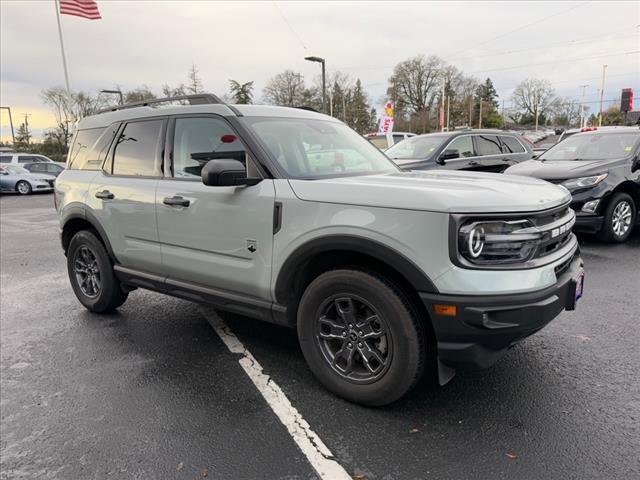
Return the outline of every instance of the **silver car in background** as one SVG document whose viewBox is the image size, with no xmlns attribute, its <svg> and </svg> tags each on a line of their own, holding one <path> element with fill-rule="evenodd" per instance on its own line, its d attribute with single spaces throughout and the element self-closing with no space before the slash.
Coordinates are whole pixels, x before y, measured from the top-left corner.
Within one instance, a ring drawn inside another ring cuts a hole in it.
<svg viewBox="0 0 640 480">
<path fill-rule="evenodd" d="M 8 164 L 0 166 L 0 191 L 5 192 L 16 192 L 22 195 L 27 195 L 35 191 L 48 192 L 52 191 L 55 179 L 52 175 L 41 173 L 34 174 L 22 167 L 17 165 Z"/>
</svg>

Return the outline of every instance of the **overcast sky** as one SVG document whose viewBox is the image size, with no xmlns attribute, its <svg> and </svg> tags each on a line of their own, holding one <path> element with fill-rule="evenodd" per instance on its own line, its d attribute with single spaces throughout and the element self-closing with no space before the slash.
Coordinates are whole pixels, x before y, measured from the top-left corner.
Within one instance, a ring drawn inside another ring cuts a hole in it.
<svg viewBox="0 0 640 480">
<path fill-rule="evenodd" d="M 309 82 L 319 71 L 319 65 L 304 61 L 303 56 L 316 55 L 326 58 L 328 70 L 339 70 L 361 79 L 375 106 L 381 104 L 394 64 L 416 54 L 437 55 L 477 78 L 491 77 L 502 100 L 508 105 L 512 89 L 521 80 L 528 77 L 547 78 L 560 95 L 579 98 L 579 85 L 588 83 L 587 102 L 598 99 L 603 63 L 608 65 L 604 100 L 619 98 L 621 88 L 632 87 L 640 99 L 640 44 L 639 40 L 640 2 L 514 2 L 298 2 L 130 1 L 98 0 L 102 20 L 93 21 L 62 15 L 62 22 L 73 89 L 94 91 L 119 85 L 124 90 L 145 84 L 158 93 L 162 84 L 184 83 L 192 62 L 198 66 L 206 91 L 222 94 L 228 91 L 228 80 L 255 81 L 255 100 L 260 101 L 262 88 L 270 77 L 288 68 L 301 72 Z M 17 129 L 22 114 L 30 113 L 29 123 L 37 133 L 54 125 L 53 118 L 40 100 L 40 92 L 49 86 L 64 85 L 64 80 L 53 0 L 0 0 L 1 104 L 12 108 Z M 7 117 L 3 109 L 1 134 L 4 140 L 10 135 Z M 592 112 L 599 107 L 592 103 Z"/>
</svg>

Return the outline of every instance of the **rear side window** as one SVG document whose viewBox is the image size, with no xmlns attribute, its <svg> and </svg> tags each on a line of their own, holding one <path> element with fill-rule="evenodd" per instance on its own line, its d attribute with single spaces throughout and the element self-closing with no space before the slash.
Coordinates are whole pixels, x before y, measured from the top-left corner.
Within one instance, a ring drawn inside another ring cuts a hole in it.
<svg viewBox="0 0 640 480">
<path fill-rule="evenodd" d="M 521 143 L 517 139 L 513 137 L 507 136 L 501 136 L 500 139 L 502 143 L 503 151 L 505 153 L 523 153 L 525 150 Z"/>
<path fill-rule="evenodd" d="M 160 136 L 164 120 L 158 120 L 139 121 L 126 124 L 119 136 L 115 148 L 113 162 L 113 175 L 149 176 L 160 176 Z"/>
<path fill-rule="evenodd" d="M 6 156 L 0 156 L 0 163 L 11 163 L 12 157 L 13 156 L 8 156 L 4 155 Z"/>
<path fill-rule="evenodd" d="M 96 128 L 94 129 L 86 129 L 77 131 L 70 151 L 68 157 L 68 168 L 80 170 L 99 170 L 102 162 L 97 160 L 95 156 L 93 147 L 98 139 L 104 131 L 104 128 Z"/>
<path fill-rule="evenodd" d="M 405 139 L 404 135 L 393 135 L 394 144 L 396 144 L 401 141 Z"/>
<path fill-rule="evenodd" d="M 37 162 L 39 161 L 38 157 L 34 156 L 27 156 L 21 155 L 19 156 L 18 157 L 18 163 L 28 163 Z"/>
<path fill-rule="evenodd" d="M 32 172 L 42 172 L 46 171 L 46 165 L 38 163 L 33 164 L 29 165 L 28 166 L 24 168 L 26 168 Z"/>
<path fill-rule="evenodd" d="M 497 136 L 491 135 L 479 135 L 475 136 L 478 155 L 482 156 L 491 155 L 498 155 L 502 153 L 502 150 Z"/>
</svg>

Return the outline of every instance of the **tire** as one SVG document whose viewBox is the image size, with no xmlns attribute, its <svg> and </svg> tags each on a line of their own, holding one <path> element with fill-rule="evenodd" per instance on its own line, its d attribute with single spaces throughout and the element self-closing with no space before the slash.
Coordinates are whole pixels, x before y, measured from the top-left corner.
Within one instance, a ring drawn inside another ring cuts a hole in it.
<svg viewBox="0 0 640 480">
<path fill-rule="evenodd" d="M 32 187 L 30 183 L 24 180 L 21 180 L 16 183 L 16 187 L 15 188 L 17 192 L 21 195 L 28 195 L 32 193 Z"/>
<path fill-rule="evenodd" d="M 410 390 L 421 378 L 427 356 L 425 332 L 418 314 L 401 290 L 378 274 L 356 270 L 340 269 L 321 274 L 309 284 L 302 296 L 298 310 L 297 323 L 299 341 L 304 356 L 310 368 L 322 385 L 335 394 L 353 402 L 369 406 L 381 406 L 394 402 Z"/>
<path fill-rule="evenodd" d="M 625 193 L 615 193 L 609 201 L 604 213 L 603 225 L 601 230 L 598 234 L 598 238 L 603 241 L 613 243 L 620 243 L 626 241 L 633 229 L 635 223 L 637 212 L 637 207 L 632 197 Z"/>
<path fill-rule="evenodd" d="M 68 273 L 71 285 L 78 300 L 89 310 L 96 313 L 110 312 L 120 306 L 126 301 L 128 294 L 122 290 L 121 286 L 114 273 L 111 260 L 103 244 L 92 231 L 82 230 L 75 234 L 70 242 L 67 254 L 67 261 Z"/>
</svg>

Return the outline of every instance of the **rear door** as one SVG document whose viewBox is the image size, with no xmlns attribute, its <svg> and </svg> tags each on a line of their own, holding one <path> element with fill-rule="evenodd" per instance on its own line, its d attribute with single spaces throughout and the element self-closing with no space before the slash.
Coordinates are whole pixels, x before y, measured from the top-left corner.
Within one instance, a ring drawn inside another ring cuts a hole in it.
<svg viewBox="0 0 640 480">
<path fill-rule="evenodd" d="M 503 154 L 502 161 L 505 169 L 512 165 L 531 158 L 531 156 L 520 141 L 515 136 L 503 135 L 499 137 L 501 144 Z"/>
<path fill-rule="evenodd" d="M 168 175 L 159 182 L 156 197 L 158 228 L 164 270 L 170 279 L 250 296 L 271 301 L 270 289 L 275 191 L 273 179 L 266 179 L 253 186 L 225 187 L 207 186 L 202 183 L 200 171 L 207 162 L 214 159 L 234 159 L 244 163 L 251 177 L 261 176 L 253 167 L 251 156 L 239 136 L 225 118 L 215 115 L 179 116 L 171 120 L 168 135 L 168 147 L 165 162 Z"/>
<path fill-rule="evenodd" d="M 166 127 L 166 118 L 149 119 L 130 121 L 121 126 L 110 150 L 103 168 L 93 180 L 87 195 L 87 203 L 105 231 L 119 263 L 125 267 L 152 273 L 161 273 L 162 265 L 158 238 L 155 205 L 155 192 L 162 173 L 162 158 L 164 134 Z"/>
<path fill-rule="evenodd" d="M 476 151 L 478 155 L 477 164 L 474 169 L 479 171 L 494 172 L 502 172 L 505 168 L 505 162 L 503 162 L 503 156 L 502 145 L 497 135 L 485 134 L 477 134 L 473 136 Z"/>
</svg>

